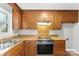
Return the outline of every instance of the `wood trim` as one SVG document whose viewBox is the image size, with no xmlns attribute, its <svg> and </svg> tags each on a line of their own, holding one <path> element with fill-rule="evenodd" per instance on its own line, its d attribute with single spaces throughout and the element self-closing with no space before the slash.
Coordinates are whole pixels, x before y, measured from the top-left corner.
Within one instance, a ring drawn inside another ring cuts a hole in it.
<svg viewBox="0 0 79 59">
<path fill-rule="evenodd" d="M 21 11 L 21 8 L 15 3 L 8 3 L 12 8 L 17 10 L 20 11 Z"/>
</svg>

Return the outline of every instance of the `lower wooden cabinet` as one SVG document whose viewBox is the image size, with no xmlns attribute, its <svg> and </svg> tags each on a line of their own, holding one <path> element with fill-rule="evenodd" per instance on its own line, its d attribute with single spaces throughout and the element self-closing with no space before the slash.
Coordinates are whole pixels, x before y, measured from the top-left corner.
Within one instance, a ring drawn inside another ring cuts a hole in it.
<svg viewBox="0 0 79 59">
<path fill-rule="evenodd" d="M 37 54 L 37 49 L 36 40 L 27 40 L 18 44 L 13 48 L 11 49 L 6 53 L 5 52 L 5 56 L 36 56 Z M 53 56 L 65 56 L 66 52 L 65 51 L 65 40 L 55 40 L 53 41 L 54 43 L 52 51 L 53 49 L 53 55 L 51 56 L 55 55 Z"/>
<path fill-rule="evenodd" d="M 66 52 L 65 51 L 65 40 L 54 40 L 53 53 L 53 55 L 58 56 L 65 56 Z"/>
<path fill-rule="evenodd" d="M 24 42 L 22 42 L 20 43 L 11 49 L 6 53 L 5 52 L 5 56 L 24 56 Z"/>
<path fill-rule="evenodd" d="M 54 45 L 52 51 L 53 49 L 53 53 L 52 57 L 53 55 L 56 56 L 65 56 L 66 52 L 65 51 L 65 40 L 54 40 Z M 25 43 L 25 56 L 36 56 L 37 54 L 37 49 L 36 40 L 26 40 Z"/>
<path fill-rule="evenodd" d="M 25 43 L 25 56 L 36 56 L 37 55 L 37 51 L 36 40 L 26 40 Z"/>
</svg>

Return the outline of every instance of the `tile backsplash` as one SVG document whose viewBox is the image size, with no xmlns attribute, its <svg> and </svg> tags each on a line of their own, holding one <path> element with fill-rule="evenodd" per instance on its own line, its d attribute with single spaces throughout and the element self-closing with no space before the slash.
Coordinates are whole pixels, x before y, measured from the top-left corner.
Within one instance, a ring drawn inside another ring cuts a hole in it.
<svg viewBox="0 0 79 59">
<path fill-rule="evenodd" d="M 36 30 L 19 30 L 19 35 L 38 35 L 38 31 Z"/>
<path fill-rule="evenodd" d="M 36 30 L 19 30 L 19 35 L 38 35 L 38 31 Z M 49 35 L 57 35 L 61 37 L 62 37 L 62 31 L 60 30 L 50 30 L 49 33 Z"/>
</svg>

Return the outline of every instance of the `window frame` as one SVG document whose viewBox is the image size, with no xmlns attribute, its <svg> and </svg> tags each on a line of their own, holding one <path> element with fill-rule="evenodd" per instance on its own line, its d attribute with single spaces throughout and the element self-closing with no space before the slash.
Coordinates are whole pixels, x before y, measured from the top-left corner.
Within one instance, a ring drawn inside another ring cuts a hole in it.
<svg viewBox="0 0 79 59">
<path fill-rule="evenodd" d="M 6 26 L 6 31 L 2 32 L 0 30 L 0 33 L 8 33 L 8 15 L 6 10 L 1 7 L 0 8 L 4 10 L 2 11 L 1 9 L 0 12 L 1 13 L 6 15 L 6 24 L 5 22 Z"/>
</svg>

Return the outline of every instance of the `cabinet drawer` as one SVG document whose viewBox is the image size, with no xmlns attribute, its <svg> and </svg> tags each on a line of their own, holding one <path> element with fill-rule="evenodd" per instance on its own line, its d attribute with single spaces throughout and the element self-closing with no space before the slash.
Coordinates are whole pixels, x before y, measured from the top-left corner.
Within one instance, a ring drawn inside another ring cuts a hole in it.
<svg viewBox="0 0 79 59">
<path fill-rule="evenodd" d="M 54 45 L 65 45 L 65 40 L 56 40 L 55 42 L 54 40 Z"/>
<path fill-rule="evenodd" d="M 29 45 L 27 44 L 36 44 L 36 41 L 34 40 L 26 40 L 25 43 L 25 44 Z"/>
</svg>

